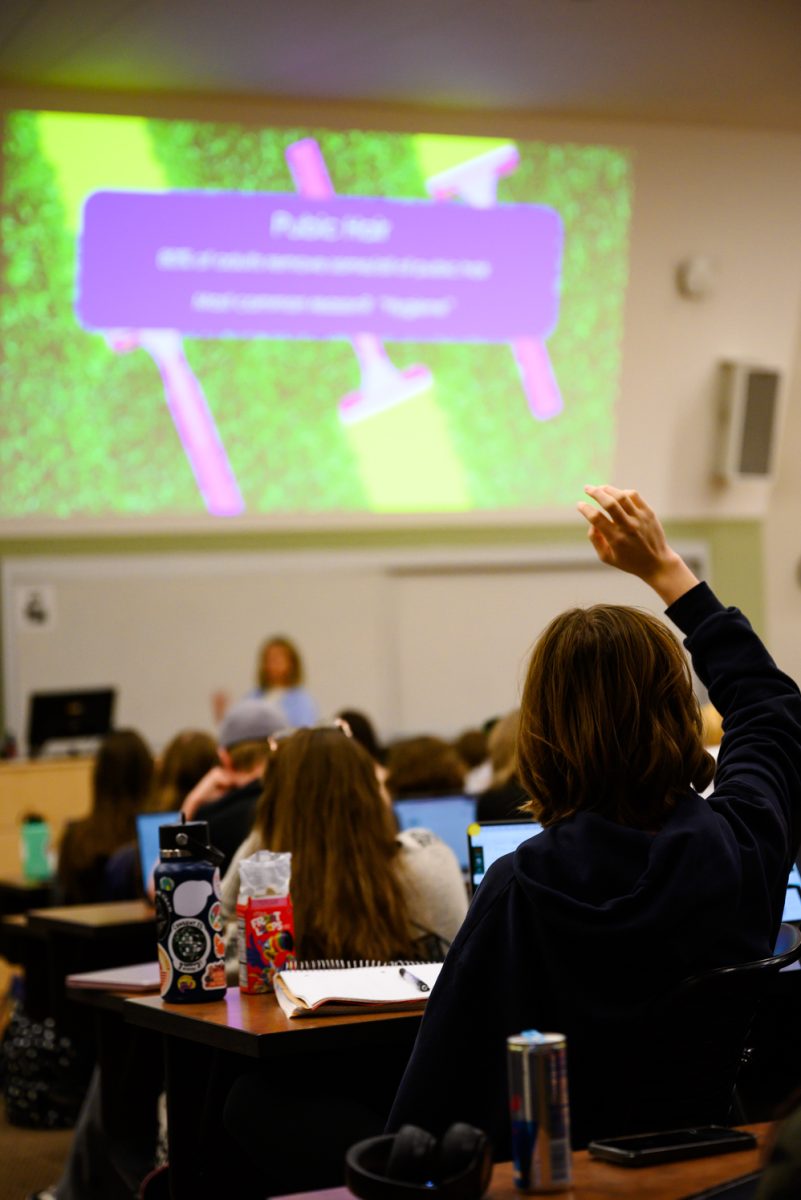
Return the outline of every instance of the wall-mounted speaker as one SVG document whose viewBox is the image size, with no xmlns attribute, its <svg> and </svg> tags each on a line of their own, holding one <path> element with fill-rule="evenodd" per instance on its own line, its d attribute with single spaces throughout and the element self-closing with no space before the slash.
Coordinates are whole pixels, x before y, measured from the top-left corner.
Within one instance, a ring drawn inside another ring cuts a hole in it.
<svg viewBox="0 0 801 1200">
<path fill-rule="evenodd" d="M 775 450 L 779 425 L 782 379 L 779 370 L 743 362 L 725 361 L 720 364 L 717 404 L 717 432 L 713 469 L 716 479 L 727 482 L 747 478 L 770 479 L 774 469 Z"/>
</svg>

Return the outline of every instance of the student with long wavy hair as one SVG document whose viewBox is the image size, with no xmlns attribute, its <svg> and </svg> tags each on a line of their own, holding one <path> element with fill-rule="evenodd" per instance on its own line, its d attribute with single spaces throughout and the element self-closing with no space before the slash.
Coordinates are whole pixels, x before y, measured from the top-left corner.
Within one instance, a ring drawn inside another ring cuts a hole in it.
<svg viewBox="0 0 801 1200">
<path fill-rule="evenodd" d="M 465 886 L 453 851 L 427 830 L 398 832 L 389 802 L 379 785 L 375 764 L 366 750 L 340 728 L 303 729 L 276 743 L 265 770 L 264 789 L 251 837 L 241 848 L 223 882 L 223 903 L 229 914 L 237 896 L 239 860 L 261 848 L 292 852 L 291 884 L 298 954 L 301 959 L 352 959 L 439 958 L 456 933 L 467 908 Z M 276 1073 L 272 1066 L 242 1075 L 229 1088 L 224 1108 L 224 1129 L 237 1146 L 223 1157 L 228 1166 L 218 1184 L 232 1188 L 242 1199 L 341 1183 L 345 1150 L 358 1139 L 380 1133 L 413 1042 L 414 1029 L 399 1027 L 381 1050 L 317 1051 L 305 1071 Z"/>
<path fill-rule="evenodd" d="M 104 873 L 108 859 L 117 849 L 136 838 L 135 817 L 148 803 L 154 772 L 154 759 L 142 736 L 133 729 L 113 731 L 103 739 L 94 762 L 92 781 L 92 807 L 89 816 L 67 824 L 60 846 L 57 870 L 57 888 L 61 902 L 65 904 L 90 903 L 104 899 Z"/>
<path fill-rule="evenodd" d="M 150 794 L 144 807 L 147 811 L 168 812 L 177 811 L 188 794 L 209 771 L 219 762 L 216 741 L 208 732 L 194 730 L 184 730 L 175 735 L 156 759 Z M 142 879 L 137 840 L 132 840 L 116 850 L 107 860 L 103 874 L 102 899 L 112 901 L 138 898 L 146 893 L 150 881 Z"/>
<path fill-rule="evenodd" d="M 573 1145 L 604 1136 L 725 1121 L 745 1027 L 729 1028 L 727 1004 L 688 1013 L 672 995 L 684 980 L 720 967 L 747 963 L 771 955 L 782 916 L 787 878 L 801 838 L 801 696 L 795 683 L 779 670 L 741 612 L 723 606 L 669 545 L 657 517 L 637 493 L 604 486 L 585 489 L 597 505 L 578 504 L 600 561 L 639 577 L 655 591 L 686 638 L 693 665 L 723 719 L 725 734 L 716 768 L 703 747 L 702 721 L 686 659 L 673 633 L 656 617 L 632 608 L 604 605 L 567 611 L 553 620 L 534 647 L 523 692 L 517 760 L 532 813 L 545 829 L 493 864 L 484 877 L 426 1008 L 418 1040 L 390 1116 L 390 1130 L 408 1121 L 440 1134 L 453 1120 L 469 1121 L 488 1131 L 498 1157 L 510 1157 L 510 1135 L 505 1066 L 507 1037 L 533 1028 L 566 1034 Z M 708 1070 L 708 1044 L 730 1056 L 725 1069 Z M 701 795 L 714 773 L 715 788 L 707 799 Z"/>
<path fill-rule="evenodd" d="M 277 742 L 267 763 L 262 795 L 256 810 L 253 832 L 238 850 L 223 881 L 223 908 L 229 921 L 233 915 L 239 883 L 238 862 L 261 848 L 292 853 L 291 888 L 299 953 L 303 958 L 387 959 L 401 957 L 439 956 L 456 934 L 468 906 L 459 864 L 451 850 L 428 830 L 412 830 L 398 834 L 391 807 L 379 784 L 374 761 L 365 749 L 339 727 L 303 729 Z"/>
</svg>

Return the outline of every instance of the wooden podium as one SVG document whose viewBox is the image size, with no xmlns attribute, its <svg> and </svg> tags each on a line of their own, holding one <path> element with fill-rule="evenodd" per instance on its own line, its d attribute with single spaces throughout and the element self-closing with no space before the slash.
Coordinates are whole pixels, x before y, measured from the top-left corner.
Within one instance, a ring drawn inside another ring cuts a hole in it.
<svg viewBox="0 0 801 1200">
<path fill-rule="evenodd" d="M 89 757 L 1 761 L 0 766 L 0 879 L 14 879 L 21 876 L 20 823 L 25 814 L 38 814 L 50 824 L 53 841 L 56 846 L 66 821 L 87 815 L 91 806 L 91 778 L 93 759 Z"/>
</svg>

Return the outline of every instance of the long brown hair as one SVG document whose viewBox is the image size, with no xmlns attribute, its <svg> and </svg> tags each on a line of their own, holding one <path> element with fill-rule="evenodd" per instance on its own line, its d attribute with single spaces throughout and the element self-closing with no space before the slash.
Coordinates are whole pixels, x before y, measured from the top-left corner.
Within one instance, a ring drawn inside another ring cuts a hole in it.
<svg viewBox="0 0 801 1200">
<path fill-rule="evenodd" d="M 103 739 L 94 762 L 92 786 L 92 808 L 89 816 L 68 826 L 59 860 L 59 877 L 67 894 L 77 875 L 135 838 L 135 821 L 136 813 L 144 808 L 150 795 L 154 770 L 154 759 L 144 739 L 133 729 L 113 731 Z"/>
<path fill-rule="evenodd" d="M 680 795 L 693 784 L 702 790 L 712 779 L 715 765 L 702 746 L 702 722 L 687 661 L 674 635 L 661 621 L 646 612 L 622 606 L 597 606 L 566 611 L 549 624 L 533 650 L 523 693 L 518 748 L 518 771 L 535 815 L 545 826 L 582 810 L 594 810 L 620 823 L 648 830 L 660 827 Z"/>
<path fill-rule="evenodd" d="M 200 780 L 215 766 L 220 765 L 216 741 L 210 733 L 194 730 L 185 730 L 175 735 L 163 750 L 157 763 L 153 783 L 153 788 L 148 807 L 160 811 L 173 811 L 179 809 L 184 799 Z"/>
<path fill-rule="evenodd" d="M 269 760 L 254 826 L 265 848 L 292 853 L 291 886 L 298 946 L 301 957 L 326 958 L 389 959 L 414 955 L 414 943 L 405 897 L 398 877 L 396 827 L 390 807 L 380 792 L 373 761 L 367 751 L 340 729 L 302 729 L 278 743 Z"/>
<path fill-rule="evenodd" d="M 407 796 L 453 792 L 461 792 L 466 776 L 466 766 L 453 746 L 441 738 L 425 735 L 402 740 L 391 746 L 387 756 L 387 787 L 394 799 Z"/>
</svg>

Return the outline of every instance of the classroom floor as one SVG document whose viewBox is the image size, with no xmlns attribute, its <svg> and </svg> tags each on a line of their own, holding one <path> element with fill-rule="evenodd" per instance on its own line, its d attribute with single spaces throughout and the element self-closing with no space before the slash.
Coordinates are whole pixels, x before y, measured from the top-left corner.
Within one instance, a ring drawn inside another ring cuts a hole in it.
<svg viewBox="0 0 801 1200">
<path fill-rule="evenodd" d="M 59 1177 L 67 1155 L 73 1130 L 60 1130 L 56 1131 L 25 1129 L 7 1124 L 4 1105 L 0 1101 L 0 1160 L 3 1176 L 0 1188 L 4 1200 L 23 1200 L 32 1193 L 52 1185 Z"/>
<path fill-rule="evenodd" d="M 20 1128 L 9 1124 L 6 1118 L 5 1105 L 0 1097 L 0 1162 L 2 1166 L 2 1178 L 0 1185 L 1 1200 L 23 1200 L 32 1193 L 47 1188 L 59 1179 L 73 1135 L 72 1129 L 51 1131 Z M 12 973 L 4 959 L 0 958 L 0 1033 L 9 1014 L 8 995 Z"/>
</svg>

